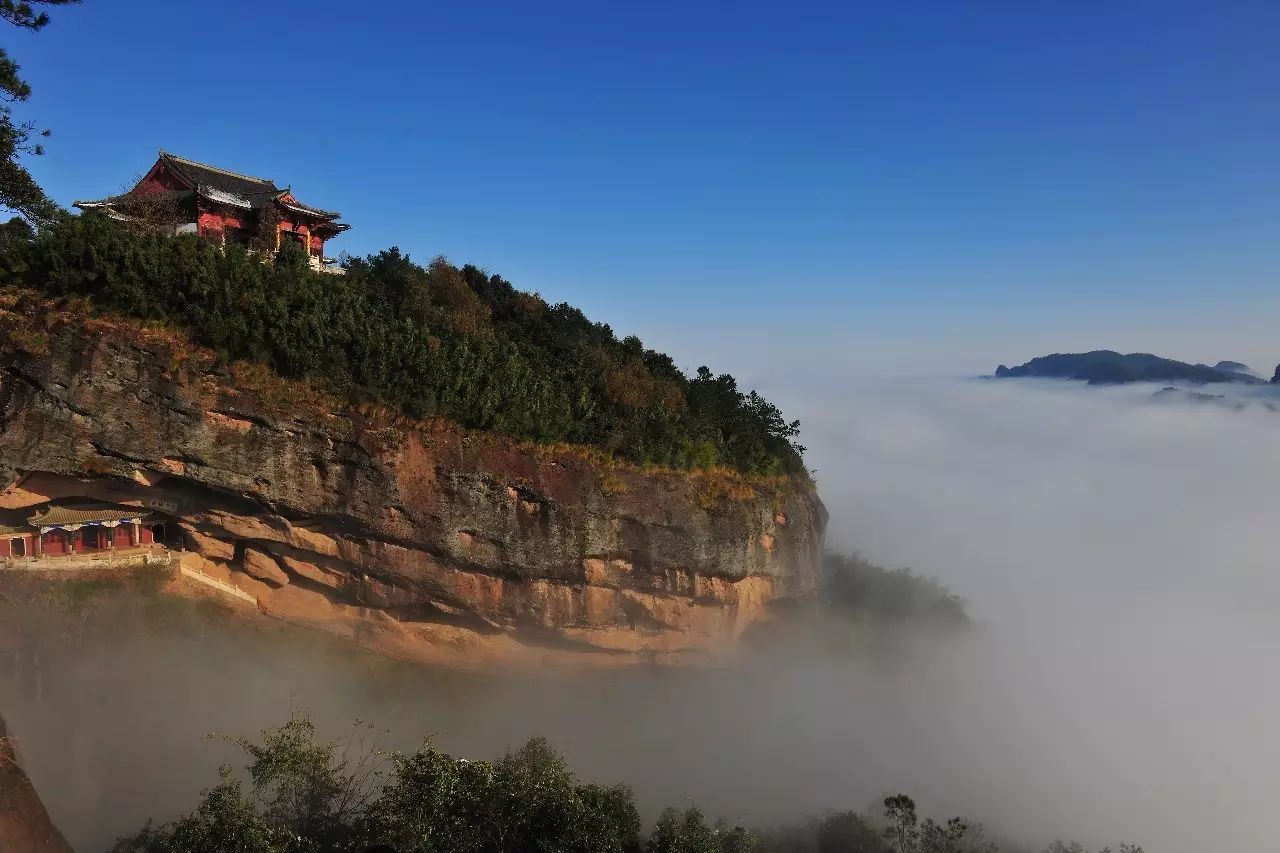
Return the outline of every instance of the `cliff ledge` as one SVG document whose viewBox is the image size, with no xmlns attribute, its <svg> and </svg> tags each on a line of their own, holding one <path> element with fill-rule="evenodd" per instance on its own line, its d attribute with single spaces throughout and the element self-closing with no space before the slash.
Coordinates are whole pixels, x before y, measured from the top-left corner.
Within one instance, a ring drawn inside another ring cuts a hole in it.
<svg viewBox="0 0 1280 853">
<path fill-rule="evenodd" d="M 808 594 L 818 586 L 826 514 L 809 481 L 751 478 L 728 472 L 652 471 L 621 465 L 583 448 L 535 446 L 341 401 L 308 383 L 286 381 L 254 365 L 228 365 L 178 335 L 9 292 L 0 303 L 0 507 L 15 508 L 58 497 L 89 497 L 142 505 L 172 522 L 169 538 L 186 549 L 185 564 L 251 592 L 264 610 L 407 658 L 457 663 L 582 658 L 605 662 L 702 657 L 724 652 L 775 598 Z"/>
</svg>

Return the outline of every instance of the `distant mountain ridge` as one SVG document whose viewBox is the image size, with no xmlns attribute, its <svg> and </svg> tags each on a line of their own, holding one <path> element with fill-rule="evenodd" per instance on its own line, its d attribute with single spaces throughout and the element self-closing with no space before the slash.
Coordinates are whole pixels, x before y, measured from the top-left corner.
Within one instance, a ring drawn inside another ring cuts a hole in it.
<svg viewBox="0 0 1280 853">
<path fill-rule="evenodd" d="M 1236 361 L 1220 361 L 1214 368 L 1204 364 L 1191 364 L 1146 353 L 1122 354 L 1108 349 L 1083 353 L 1059 353 L 1038 357 L 1012 368 L 1000 364 L 995 371 L 996 378 L 1035 377 L 1080 380 L 1093 385 L 1180 381 L 1201 384 L 1232 382 L 1236 383 L 1259 384 L 1266 381 L 1253 374 L 1248 366 Z"/>
</svg>

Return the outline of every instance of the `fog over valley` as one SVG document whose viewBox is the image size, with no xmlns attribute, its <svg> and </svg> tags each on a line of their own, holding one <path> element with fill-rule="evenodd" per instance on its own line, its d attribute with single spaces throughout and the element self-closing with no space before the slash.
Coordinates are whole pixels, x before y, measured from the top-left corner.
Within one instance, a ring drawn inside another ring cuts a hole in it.
<svg viewBox="0 0 1280 853">
<path fill-rule="evenodd" d="M 1272 518 L 1280 493 L 1280 458 L 1274 452 L 1275 413 L 1263 409 L 1156 403 L 1152 385 L 1094 389 L 1077 383 L 918 380 L 888 383 L 855 381 L 799 392 L 790 406 L 805 420 L 807 444 L 834 519 L 829 547 L 862 549 L 869 557 L 935 574 L 967 597 L 983 629 L 980 640 L 958 654 L 968 662 L 948 674 L 961 684 L 925 712 L 958 789 L 979 800 L 964 807 L 1026 833 L 1075 824 L 1162 850 L 1261 849 L 1267 846 L 1266 804 L 1277 791 L 1271 768 L 1280 750 L 1268 719 L 1280 692 L 1262 673 L 1280 635 L 1273 616 L 1278 584 Z M 816 399 L 847 401 L 814 406 Z"/>
<path fill-rule="evenodd" d="M 1280 692 L 1263 674 L 1280 635 L 1271 611 L 1276 591 L 1269 520 L 1280 499 L 1280 457 L 1271 452 L 1275 413 L 1153 401 L 1150 386 L 1101 389 L 1056 382 L 859 379 L 767 389 L 805 425 L 804 438 L 831 516 L 828 546 L 933 575 L 966 599 L 977 626 L 966 636 L 922 637 L 901 654 L 837 654 L 821 642 L 767 643 L 723 667 L 475 676 L 398 664 L 295 629 L 227 621 L 198 606 L 192 625 L 146 599 L 117 606 L 111 635 L 75 644 L 75 633 L 97 617 L 60 615 L 28 627 L 46 634 L 8 657 L 0 698 L 28 769 L 53 816 L 77 850 L 104 849 L 117 835 L 188 808 L 236 751 L 205 733 L 247 734 L 305 708 L 327 733 L 340 734 L 358 718 L 385 730 L 384 745 L 411 749 L 426 734 L 460 756 L 492 757 L 536 734 L 547 735 L 585 778 L 632 783 L 648 819 L 662 806 L 693 800 L 711 812 L 754 827 L 833 809 L 865 809 L 886 792 L 908 791 L 931 813 L 982 819 L 991 834 L 1038 846 L 1059 835 L 1099 845 L 1138 840 L 1151 852 L 1266 848 L 1279 748 L 1269 718 Z"/>
<path fill-rule="evenodd" d="M 284 26 L 263 26 L 260 4 L 0 0 L 0 187 L 0 853 L 1261 853 L 1280 850 L 1280 682 L 1272 674 L 1280 639 L 1280 239 L 1280 3 L 1202 4 L 715 3 L 381 4 L 312 0 Z M 220 79 L 216 98 L 200 66 L 251 70 Z"/>
</svg>

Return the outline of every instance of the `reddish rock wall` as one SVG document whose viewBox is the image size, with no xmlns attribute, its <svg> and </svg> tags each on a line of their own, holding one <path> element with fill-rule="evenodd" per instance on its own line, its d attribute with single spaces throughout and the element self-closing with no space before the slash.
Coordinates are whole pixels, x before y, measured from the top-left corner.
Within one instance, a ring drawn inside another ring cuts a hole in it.
<svg viewBox="0 0 1280 853">
<path fill-rule="evenodd" d="M 728 473 L 646 472 L 605 462 L 578 448 L 555 450 L 341 404 L 303 384 L 284 382 L 258 369 L 220 367 L 211 354 L 166 334 L 144 332 L 124 322 L 26 315 L 12 303 L 0 317 L 0 506 L 22 506 L 52 497 L 76 495 L 139 503 L 178 521 L 185 544 L 209 569 L 257 591 L 265 609 L 339 633 L 372 636 L 398 653 L 430 658 L 574 652 L 619 661 L 722 651 L 778 596 L 804 595 L 817 585 L 826 512 L 809 484 L 791 480 L 753 481 Z M 43 327 L 43 338 L 31 345 L 32 325 Z"/>
</svg>

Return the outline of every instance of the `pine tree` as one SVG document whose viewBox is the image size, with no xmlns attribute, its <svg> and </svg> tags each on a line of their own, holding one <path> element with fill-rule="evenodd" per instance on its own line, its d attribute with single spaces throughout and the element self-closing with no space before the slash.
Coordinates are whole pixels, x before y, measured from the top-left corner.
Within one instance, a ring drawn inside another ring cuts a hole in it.
<svg viewBox="0 0 1280 853">
<path fill-rule="evenodd" d="M 29 83 L 19 75 L 19 66 L 6 50 L 0 47 L 0 205 L 17 212 L 36 223 L 53 220 L 62 210 L 50 199 L 19 160 L 22 155 L 42 155 L 43 147 L 38 138 L 50 136 L 50 130 L 37 131 L 31 122 L 17 122 L 13 115 L 13 104 L 27 101 L 32 93 Z M 49 16 L 39 7 L 68 5 L 81 0 L 0 0 L 0 18 L 21 29 L 38 32 L 49 23 Z"/>
</svg>

